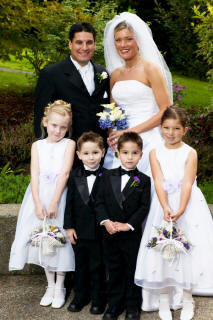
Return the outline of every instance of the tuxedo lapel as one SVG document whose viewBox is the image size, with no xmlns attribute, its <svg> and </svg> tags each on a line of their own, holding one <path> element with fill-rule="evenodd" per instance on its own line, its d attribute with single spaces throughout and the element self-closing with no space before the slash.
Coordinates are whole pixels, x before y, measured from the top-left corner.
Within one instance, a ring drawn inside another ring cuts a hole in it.
<svg viewBox="0 0 213 320">
<path fill-rule="evenodd" d="M 81 76 L 79 72 L 74 65 L 70 58 L 70 56 L 68 56 L 63 67 L 63 72 L 67 77 L 68 81 L 74 86 L 81 89 L 81 90 L 89 95 L 89 94 Z"/>
<path fill-rule="evenodd" d="M 122 210 L 123 208 L 122 202 L 121 185 L 121 176 L 119 175 L 111 175 L 110 178 L 111 183 L 114 195 L 118 203 L 121 208 Z"/>
<path fill-rule="evenodd" d="M 87 205 L 89 204 L 89 199 L 90 201 L 89 195 L 89 191 L 87 182 L 87 178 L 83 175 L 82 171 L 82 167 L 81 169 L 80 167 L 75 177 L 75 183 L 79 193 L 84 203 Z"/>
<path fill-rule="evenodd" d="M 99 69 L 98 65 L 94 64 L 91 60 L 94 70 L 94 77 L 95 89 L 93 93 L 91 94 L 93 95 L 97 94 L 102 87 L 103 83 L 102 85 L 103 80 L 100 81 L 99 76 L 98 78 L 98 74 L 101 74 L 102 70 L 103 69 Z"/>
<path fill-rule="evenodd" d="M 133 176 L 132 178 L 131 176 L 124 188 L 122 192 L 123 197 L 123 201 L 127 200 L 125 199 L 127 198 L 131 195 L 134 190 L 134 187 L 131 187 L 131 185 L 134 180 Z"/>
</svg>

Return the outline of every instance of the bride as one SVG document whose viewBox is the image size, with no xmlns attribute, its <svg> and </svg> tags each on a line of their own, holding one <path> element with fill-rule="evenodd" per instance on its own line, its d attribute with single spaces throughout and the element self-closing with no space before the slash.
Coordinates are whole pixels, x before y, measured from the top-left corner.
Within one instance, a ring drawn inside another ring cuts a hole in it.
<svg viewBox="0 0 213 320">
<path fill-rule="evenodd" d="M 104 163 L 104 167 L 108 169 L 114 168 L 120 165 L 119 159 L 115 157 L 116 144 L 117 140 L 124 131 L 133 131 L 139 133 L 143 140 L 143 156 L 138 166 L 139 170 L 151 176 L 149 161 L 149 152 L 157 144 L 161 143 L 161 136 L 158 128 L 161 116 L 166 107 L 172 105 L 172 84 L 171 75 L 167 66 L 152 37 L 151 31 L 145 22 L 140 19 L 137 15 L 130 13 L 124 12 L 107 23 L 104 33 L 104 50 L 106 66 L 111 76 L 110 82 L 111 100 L 121 107 L 128 114 L 128 130 L 109 131 L 108 143 L 110 147 L 107 152 Z"/>
</svg>

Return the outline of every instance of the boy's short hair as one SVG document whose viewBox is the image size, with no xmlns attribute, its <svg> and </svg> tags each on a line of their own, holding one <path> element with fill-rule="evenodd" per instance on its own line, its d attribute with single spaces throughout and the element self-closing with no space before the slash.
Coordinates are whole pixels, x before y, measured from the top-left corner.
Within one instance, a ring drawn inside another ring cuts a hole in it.
<svg viewBox="0 0 213 320">
<path fill-rule="evenodd" d="M 104 142 L 102 137 L 97 133 L 91 131 L 83 133 L 78 139 L 77 142 L 77 147 L 78 151 L 80 151 L 82 147 L 83 144 L 87 142 L 92 142 L 97 143 L 99 148 L 102 150 L 104 149 Z"/>
<path fill-rule="evenodd" d="M 137 145 L 140 149 L 142 152 L 143 145 L 143 141 L 142 139 L 137 133 L 133 132 L 126 132 L 124 133 L 119 137 L 117 147 L 117 148 L 119 152 L 123 145 L 123 144 L 130 141 L 137 144 Z"/>
</svg>

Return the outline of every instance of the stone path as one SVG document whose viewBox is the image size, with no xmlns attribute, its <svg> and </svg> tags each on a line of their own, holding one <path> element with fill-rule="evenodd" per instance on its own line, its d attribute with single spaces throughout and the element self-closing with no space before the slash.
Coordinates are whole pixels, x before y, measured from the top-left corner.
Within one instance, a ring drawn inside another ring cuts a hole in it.
<svg viewBox="0 0 213 320">
<path fill-rule="evenodd" d="M 71 313 L 67 311 L 67 307 L 72 297 L 69 297 L 67 302 L 63 308 L 55 310 L 50 307 L 40 307 L 39 302 L 44 292 L 46 283 L 44 275 L 12 275 L 8 276 L 0 275 L 0 320 L 74 320 L 101 320 L 103 315 L 94 316 L 89 313 L 89 305 L 84 308 L 80 313 Z M 213 320 L 213 297 L 195 297 L 196 311 L 193 320 Z M 157 312 L 142 312 L 140 320 L 159 320 Z M 180 317 L 180 311 L 175 311 L 173 314 L 173 320 L 178 320 Z M 122 314 L 119 318 L 119 320 L 125 320 L 125 314 Z"/>
<path fill-rule="evenodd" d="M 0 67 L 0 71 L 8 72 L 19 73 L 25 74 L 29 74 L 33 75 L 34 73 L 29 71 L 17 70 L 8 68 Z"/>
</svg>

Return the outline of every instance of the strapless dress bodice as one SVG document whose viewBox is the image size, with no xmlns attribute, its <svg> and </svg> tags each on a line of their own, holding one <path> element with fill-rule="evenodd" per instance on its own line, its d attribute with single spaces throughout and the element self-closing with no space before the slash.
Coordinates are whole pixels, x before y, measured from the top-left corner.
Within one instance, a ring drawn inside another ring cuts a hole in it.
<svg viewBox="0 0 213 320">
<path fill-rule="evenodd" d="M 112 96 L 117 105 L 119 105 L 123 110 L 127 112 L 128 118 L 129 123 L 130 121 L 130 126 L 135 125 L 144 121 L 150 118 L 154 115 L 159 111 L 158 107 L 156 103 L 152 89 L 148 86 L 141 82 L 136 80 L 127 80 L 123 81 L 119 81 L 115 83 L 112 89 Z"/>
</svg>

